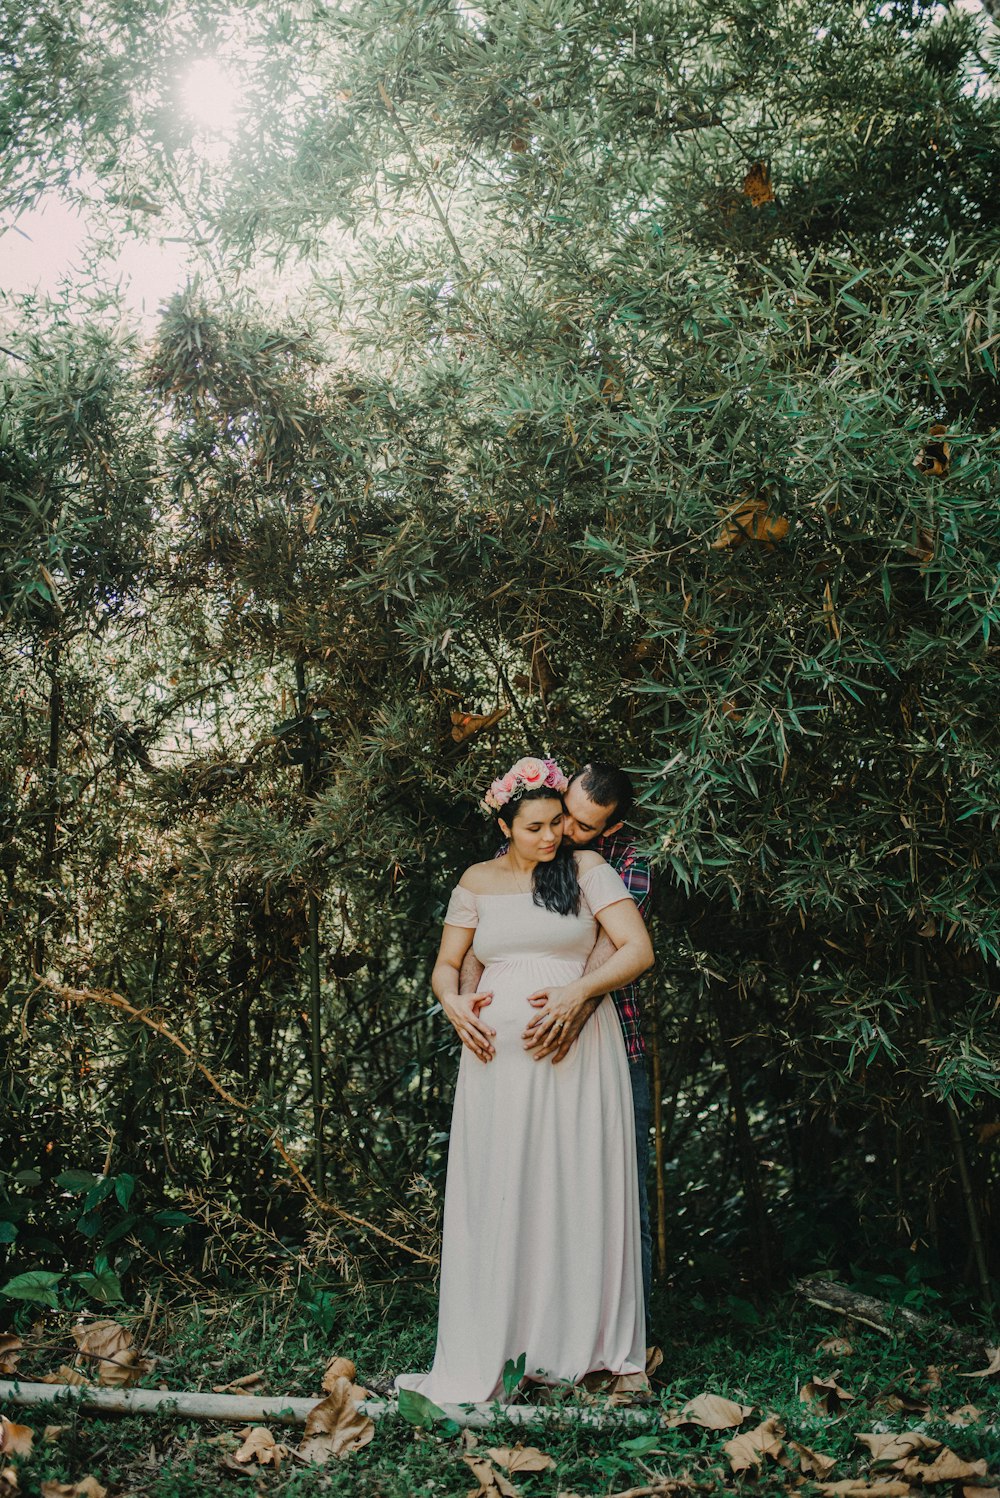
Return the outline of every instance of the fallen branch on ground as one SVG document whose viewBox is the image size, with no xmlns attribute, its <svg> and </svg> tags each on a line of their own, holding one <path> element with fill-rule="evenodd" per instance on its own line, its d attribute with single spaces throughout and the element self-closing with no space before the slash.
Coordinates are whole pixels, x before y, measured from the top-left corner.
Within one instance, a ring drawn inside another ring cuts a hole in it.
<svg viewBox="0 0 1000 1498">
<path fill-rule="evenodd" d="M 67 1004 L 96 1004 L 122 1012 L 156 1032 L 181 1052 L 224 1102 L 242 1115 L 263 1133 L 288 1168 L 296 1185 L 307 1195 L 315 1208 L 321 1213 L 339 1218 L 393 1246 L 413 1258 L 437 1266 L 437 1258 L 395 1237 L 371 1222 L 319 1196 L 312 1184 L 292 1157 L 279 1134 L 263 1120 L 257 1118 L 250 1107 L 234 1096 L 195 1055 L 190 1047 L 158 1020 L 132 1004 L 121 995 L 109 990 L 72 988 L 40 977 L 35 979 L 36 987 L 53 994 Z"/>
<path fill-rule="evenodd" d="M 889 1336 L 898 1335 L 908 1332 L 929 1335 L 944 1343 L 957 1356 L 974 1359 L 987 1358 L 991 1350 L 982 1334 L 963 1331 L 902 1306 L 894 1306 L 831 1281 L 823 1279 L 805 1279 L 797 1282 L 793 1288 L 796 1295 L 823 1309 L 840 1314 Z"/>
<path fill-rule="evenodd" d="M 302 1425 L 323 1397 L 301 1398 L 134 1388 L 129 1389 L 92 1386 L 0 1381 L 0 1402 L 23 1406 L 62 1405 L 100 1413 L 170 1415 L 180 1418 L 244 1423 L 266 1421 L 289 1425 Z M 601 1427 L 620 1423 L 657 1429 L 663 1421 L 660 1407 L 615 1407 L 604 1409 L 564 1405 L 534 1406 L 478 1403 L 470 1406 L 439 1405 L 445 1417 L 464 1427 L 483 1428 L 501 1420 L 524 1425 L 566 1422 Z M 371 1419 L 400 1418 L 396 1400 L 364 1400 L 356 1407 Z"/>
</svg>

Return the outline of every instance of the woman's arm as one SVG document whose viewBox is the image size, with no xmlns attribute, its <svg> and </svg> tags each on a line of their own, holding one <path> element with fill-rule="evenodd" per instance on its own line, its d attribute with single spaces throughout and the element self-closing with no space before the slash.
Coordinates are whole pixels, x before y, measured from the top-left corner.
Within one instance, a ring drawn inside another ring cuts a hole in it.
<svg viewBox="0 0 1000 1498">
<path fill-rule="evenodd" d="M 603 931 L 614 945 L 614 953 L 605 961 L 585 971 L 581 978 L 567 985 L 541 990 L 530 996 L 529 1002 L 540 1011 L 524 1031 L 525 1049 L 533 1052 L 536 1060 L 552 1055 L 554 1060 L 561 1060 L 594 1010 L 600 997 L 631 982 L 652 966 L 654 961 L 653 948 L 641 915 L 629 896 L 603 908 L 596 917 Z"/>
<path fill-rule="evenodd" d="M 496 1033 L 480 1017 L 480 1010 L 491 1002 L 492 994 L 475 992 L 459 995 L 459 981 L 464 958 L 471 948 L 474 935 L 473 928 L 454 926 L 446 923 L 443 928 L 441 943 L 431 979 L 432 990 L 463 1043 L 482 1061 L 487 1062 L 495 1055 L 492 1040 Z"/>
</svg>

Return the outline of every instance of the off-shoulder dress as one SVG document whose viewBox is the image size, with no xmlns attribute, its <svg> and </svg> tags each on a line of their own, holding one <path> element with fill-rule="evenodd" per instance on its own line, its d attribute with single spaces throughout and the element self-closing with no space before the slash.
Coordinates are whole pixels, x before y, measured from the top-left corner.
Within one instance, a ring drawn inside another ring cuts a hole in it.
<svg viewBox="0 0 1000 1498">
<path fill-rule="evenodd" d="M 522 1030 L 535 1013 L 526 997 L 543 986 L 566 984 L 581 975 L 597 935 L 596 913 L 630 895 L 617 873 L 603 862 L 580 875 L 582 904 L 577 916 L 562 916 L 539 907 L 529 894 L 475 894 L 459 884 L 452 893 L 445 922 L 475 930 L 473 949 L 485 968 L 479 987 L 494 996 L 481 1015 L 496 1030 L 494 1060 L 484 1063 L 462 1048 L 450 1138 L 445 1197 L 438 1332 L 433 1368 L 427 1375 L 400 1375 L 396 1386 L 415 1389 L 438 1403 L 484 1402 L 502 1393 L 504 1364 L 526 1354 L 526 1376 L 543 1382 L 580 1381 L 588 1372 L 641 1373 L 646 1359 L 632 1093 L 621 1028 L 611 999 L 604 998 L 563 1062 L 537 1061 L 523 1047 Z"/>
</svg>

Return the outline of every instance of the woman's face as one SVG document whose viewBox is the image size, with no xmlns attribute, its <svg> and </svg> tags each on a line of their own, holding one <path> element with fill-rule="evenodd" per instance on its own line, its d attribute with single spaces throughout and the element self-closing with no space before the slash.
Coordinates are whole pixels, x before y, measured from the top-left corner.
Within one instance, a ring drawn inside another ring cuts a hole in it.
<svg viewBox="0 0 1000 1498">
<path fill-rule="evenodd" d="M 561 798 L 554 796 L 519 802 L 510 823 L 501 822 L 501 826 L 507 829 L 510 842 L 519 855 L 527 860 L 544 862 L 553 859 L 562 840 L 564 811 Z"/>
</svg>

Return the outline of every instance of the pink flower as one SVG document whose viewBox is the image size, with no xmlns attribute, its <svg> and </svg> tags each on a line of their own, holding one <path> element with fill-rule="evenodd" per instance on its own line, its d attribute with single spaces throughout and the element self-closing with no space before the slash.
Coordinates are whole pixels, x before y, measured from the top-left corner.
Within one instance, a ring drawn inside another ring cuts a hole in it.
<svg viewBox="0 0 1000 1498">
<path fill-rule="evenodd" d="M 498 783 L 506 790 L 508 797 L 514 793 L 517 788 L 517 776 L 513 770 L 509 770 Z"/>
<path fill-rule="evenodd" d="M 544 761 L 531 757 L 525 757 L 517 762 L 512 771 L 516 774 L 527 790 L 537 789 L 545 784 L 548 771 Z"/>
<path fill-rule="evenodd" d="M 544 761 L 547 768 L 545 783 L 546 787 L 562 792 L 568 788 L 568 781 L 555 760 L 548 759 Z"/>
</svg>

